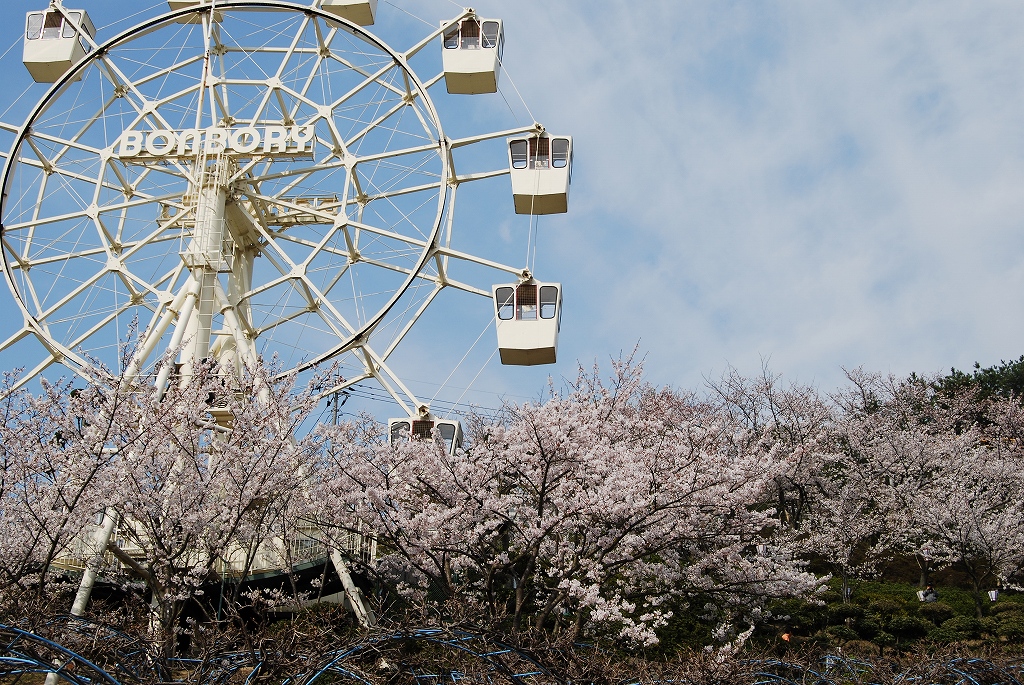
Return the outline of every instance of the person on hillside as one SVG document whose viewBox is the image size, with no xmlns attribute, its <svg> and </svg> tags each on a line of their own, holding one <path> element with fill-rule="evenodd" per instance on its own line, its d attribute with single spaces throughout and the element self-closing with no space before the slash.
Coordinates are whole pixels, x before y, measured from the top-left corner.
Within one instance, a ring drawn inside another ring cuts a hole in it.
<svg viewBox="0 0 1024 685">
<path fill-rule="evenodd" d="M 923 601 L 931 603 L 937 601 L 939 596 L 937 592 L 930 583 L 925 589 L 923 595 Z"/>
</svg>

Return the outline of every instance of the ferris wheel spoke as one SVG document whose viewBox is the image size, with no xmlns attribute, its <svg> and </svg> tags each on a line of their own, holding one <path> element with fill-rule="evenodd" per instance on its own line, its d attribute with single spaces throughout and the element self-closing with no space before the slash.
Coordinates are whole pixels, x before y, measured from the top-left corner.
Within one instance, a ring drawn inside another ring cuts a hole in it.
<svg viewBox="0 0 1024 685">
<path fill-rule="evenodd" d="M 28 326 L 24 326 L 5 340 L 0 343 L 0 351 L 3 351 L 9 348 L 33 334 L 32 330 Z"/>
<path fill-rule="evenodd" d="M 109 213 L 120 210 L 140 207 L 154 202 L 169 201 L 178 196 L 172 194 L 161 197 L 148 197 L 136 201 L 132 200 L 120 203 L 93 208 L 92 204 L 80 211 L 40 218 L 30 221 L 15 223 L 4 227 L 4 231 L 15 231 L 47 225 L 53 223 L 58 223 L 74 219 L 89 218 L 96 212 Z M 89 180 L 87 177 L 78 180 Z"/>
<path fill-rule="evenodd" d="M 330 295 L 337 284 L 349 273 L 351 265 L 352 264 L 346 263 L 340 269 L 336 269 L 333 276 L 325 283 L 322 289 L 325 294 Z"/>
<path fill-rule="evenodd" d="M 342 159 L 337 162 L 326 161 L 334 157 L 333 152 L 325 158 L 323 162 L 314 162 L 311 166 L 293 167 L 285 171 L 260 175 L 258 180 L 262 183 L 269 181 L 299 176 L 307 178 L 319 172 L 329 171 L 338 169 L 345 168 L 346 164 Z M 236 173 L 235 180 L 238 176 Z"/>
<path fill-rule="evenodd" d="M 100 149 L 78 142 L 77 138 L 80 134 L 70 138 L 66 138 L 49 134 L 40 130 L 33 130 L 26 140 L 28 141 L 30 146 L 37 155 L 41 155 L 40 160 L 46 165 L 53 167 L 57 167 L 61 158 L 71 149 L 87 152 L 98 157 L 103 153 Z M 45 154 L 41 152 L 35 142 L 35 140 L 45 141 L 51 143 L 55 143 L 64 147 L 56 153 L 53 159 L 45 158 Z"/>
<path fill-rule="evenodd" d="M 126 304 L 116 308 L 104 317 L 85 332 L 71 342 L 68 347 L 72 349 L 80 348 L 84 342 L 101 330 L 132 309 L 134 305 L 130 302 Z"/>
<path fill-rule="evenodd" d="M 323 65 L 325 60 L 325 52 L 330 53 L 329 43 L 333 38 L 336 29 L 331 29 L 328 33 L 326 44 L 321 28 L 319 19 L 315 16 L 310 18 L 316 38 L 316 50 L 315 57 L 312 61 L 312 68 L 306 78 L 300 91 L 299 91 L 303 97 L 307 96 L 309 90 L 316 81 L 317 73 L 321 71 Z"/>
<path fill-rule="evenodd" d="M 333 110 L 341 108 L 348 102 L 373 84 L 379 84 L 382 77 L 396 67 L 392 62 L 381 67 L 378 71 L 364 74 L 364 79 L 349 90 L 336 99 L 330 102 L 328 106 Z"/>
<path fill-rule="evenodd" d="M 341 249 L 325 244 L 324 241 L 317 242 L 302 238 L 285 232 L 276 234 L 277 239 L 290 243 L 311 249 L 311 253 L 303 260 L 303 264 L 308 267 L 309 263 L 315 258 L 323 254 L 345 258 L 347 260 L 352 257 L 353 248 Z M 342 226 L 340 232 L 346 234 L 346 242 L 351 240 L 348 236 L 344 226 Z M 336 232 L 328 232 L 327 238 L 333 238 Z"/>
<path fill-rule="evenodd" d="M 111 97 L 98 108 L 93 113 L 70 139 L 59 137 L 50 142 L 64 143 L 65 147 L 56 153 L 54 159 L 49 161 L 54 165 L 66 154 L 68 150 L 76 146 L 77 141 L 81 138 L 99 121 L 103 118 L 103 113 L 114 101 L 116 97 Z M 36 127 L 31 133 L 30 136 L 38 137 L 42 139 L 46 139 L 46 134 L 40 131 L 40 127 Z M 55 123 L 62 129 L 69 124 L 69 122 L 61 121 Z M 94 148 L 87 151 L 97 154 L 100 152 Z"/>
<path fill-rule="evenodd" d="M 285 171 L 260 175 L 259 180 L 263 182 L 299 176 L 311 177 L 315 173 L 345 168 L 349 165 L 343 158 L 335 162 L 325 161 L 335 156 L 332 152 L 324 161 L 301 167 L 293 167 Z M 354 161 L 356 165 L 381 160 L 395 158 L 410 155 L 428 153 L 436 153 L 440 147 L 436 142 L 429 144 L 362 156 L 357 156 Z M 237 173 L 232 179 L 237 181 L 240 177 Z"/>
<path fill-rule="evenodd" d="M 294 54 L 300 40 L 310 19 L 308 15 L 302 18 L 289 46 L 285 50 L 276 70 L 272 75 L 264 71 L 263 76 L 267 85 L 267 92 L 257 112 L 257 116 L 262 116 L 270 99 L 275 96 L 280 97 L 278 90 L 281 84 L 281 78 L 288 63 Z M 281 106 L 282 114 L 286 114 L 287 110 L 282 101 Z M 220 45 L 221 39 L 219 29 L 217 35 L 217 41 Z M 224 84 L 230 86 L 230 80 Z M 229 115 L 225 110 L 225 116 Z"/>
<path fill-rule="evenodd" d="M 257 287 L 242 293 L 239 297 L 239 302 L 253 301 L 258 296 L 277 287 L 282 284 L 287 282 L 292 276 L 287 273 L 283 273 L 280 277 L 269 280 Z"/>
<path fill-rule="evenodd" d="M 461 260 L 516 275 L 522 275 L 524 268 L 518 268 L 505 265 L 494 261 L 481 258 L 471 254 L 455 250 L 448 247 L 438 246 L 435 251 L 438 255 Z"/>
<path fill-rule="evenodd" d="M 428 245 L 428 241 L 415 237 L 406 235 L 390 230 L 380 228 L 364 222 L 350 220 L 346 221 L 348 226 L 355 228 L 362 232 L 367 232 L 382 238 L 386 238 L 420 248 L 425 249 Z"/>
<path fill-rule="evenodd" d="M 70 302 L 74 300 L 84 292 L 98 283 L 108 272 L 104 269 L 97 272 L 83 281 L 63 297 L 53 304 L 46 311 L 38 311 L 35 318 L 44 322 L 50 321 L 52 317 Z"/>
<path fill-rule="evenodd" d="M 330 320 L 320 308 L 313 309 L 305 308 L 292 308 L 291 310 L 264 321 L 258 328 L 254 328 L 254 338 L 263 338 L 269 332 L 298 320 L 299 319 L 308 319 L 311 315 L 325 324 L 326 330 L 310 326 L 307 322 L 298 325 L 323 333 L 328 331 L 338 342 L 348 340 L 356 330 L 342 318 L 336 323 Z"/>
<path fill-rule="evenodd" d="M 411 105 L 401 100 L 377 118 L 364 125 L 364 127 L 344 142 L 345 149 L 353 150 L 358 148 L 358 141 L 365 139 L 373 130 L 379 130 L 387 120 Z M 381 153 L 366 155 L 356 154 L 359 160 L 364 161 L 407 154 L 407 152 L 399 151 L 397 155 L 386 151 Z M 434 141 L 423 146 L 422 149 L 413 148 L 409 149 L 416 152 L 437 150 L 438 145 Z"/>
<path fill-rule="evenodd" d="M 11 269 L 14 271 L 39 267 L 58 262 L 63 262 L 69 259 L 86 258 L 101 255 L 107 256 L 107 247 L 99 247 L 86 250 L 36 259 L 20 259 L 15 263 L 11 265 Z"/>
<path fill-rule="evenodd" d="M 343 341 L 348 339 L 354 334 L 356 329 L 349 324 L 345 319 L 335 312 L 331 312 L 337 319 L 337 323 L 329 318 L 324 312 L 322 307 L 317 307 L 311 312 L 325 324 L 339 341 Z M 310 312 L 298 311 L 295 316 L 288 317 L 288 321 L 304 314 L 309 314 Z M 273 328 L 284 322 L 283 320 L 273 324 Z"/>
<path fill-rule="evenodd" d="M 384 200 L 398 211 L 398 208 L 393 201 L 395 197 L 442 188 L 440 182 L 425 184 L 419 186 L 403 187 L 403 183 L 408 179 L 415 176 L 430 175 L 421 167 L 402 167 L 398 169 L 387 169 L 396 175 L 382 181 L 381 185 L 385 184 L 389 187 L 381 188 L 373 179 L 380 167 L 375 168 L 365 183 L 360 184 L 363 190 L 364 195 L 368 198 L 372 197 L 378 200 Z M 428 202 L 435 197 L 431 193 L 424 202 Z M 353 169 L 354 177 L 360 169 Z M 363 204 L 368 204 L 370 200 L 366 199 Z M 407 220 L 408 216 L 403 216 L 403 220 Z"/>
<path fill-rule="evenodd" d="M 201 63 L 204 58 L 202 54 L 198 54 L 191 57 L 187 57 L 167 67 L 153 71 L 134 80 L 135 86 L 146 85 L 153 81 L 164 78 L 169 75 L 182 72 L 188 67 L 194 64 Z M 137 66 L 150 66 L 147 62 L 139 61 Z M 200 87 L 197 81 L 195 88 Z"/>
<path fill-rule="evenodd" d="M 261 338 L 267 333 L 298 318 L 308 315 L 310 312 L 300 309 L 296 309 L 288 314 L 280 317 L 274 320 L 270 323 L 253 329 L 255 339 Z"/>
<path fill-rule="evenodd" d="M 394 352 L 411 330 L 414 325 L 443 290 L 445 285 L 437 283 L 428 295 L 422 302 L 415 313 L 409 317 L 405 324 L 389 345 L 385 352 L 381 355 L 381 359 L 386 361 Z"/>
<path fill-rule="evenodd" d="M 154 108 L 166 107 L 173 104 L 189 95 L 197 95 L 202 85 L 198 84 L 189 86 L 171 94 L 155 100 L 152 100 L 150 106 Z"/>
<path fill-rule="evenodd" d="M 344 66 L 369 79 L 373 74 L 373 72 L 368 71 L 354 64 L 350 61 L 332 52 L 331 58 L 335 60 Z M 400 89 L 389 83 L 380 79 L 380 75 L 373 80 L 382 87 L 391 91 L 395 96 L 404 97 L 405 93 Z M 385 73 L 396 66 L 391 63 L 384 72 Z"/>
<path fill-rule="evenodd" d="M 161 243 L 175 241 L 180 241 L 181 235 L 166 234 L 167 230 L 167 226 L 162 226 L 149 236 L 141 240 L 122 244 L 122 259 L 127 260 L 135 256 L 138 251 L 145 247 L 149 247 Z"/>
<path fill-rule="evenodd" d="M 131 271 L 123 268 L 116 272 L 126 288 L 128 288 L 133 300 L 139 300 L 138 304 L 144 306 L 148 306 L 142 296 L 143 293 L 148 293 L 160 299 L 161 294 L 157 288 L 147 280 L 139 277 Z"/>
<path fill-rule="evenodd" d="M 482 180 L 504 176 L 506 176 L 510 173 L 508 168 L 505 168 L 487 172 L 480 172 L 455 176 L 453 181 L 458 184 L 459 184 Z"/>
<path fill-rule="evenodd" d="M 399 218 L 392 222 L 395 228 L 404 225 L 410 226 L 416 229 L 424 239 L 427 238 L 426 232 L 419 229 L 412 215 L 425 207 L 434 198 L 429 196 L 418 206 L 413 208 L 411 211 L 402 208 L 395 202 L 393 195 L 384 197 L 385 205 L 395 212 Z M 426 245 L 425 239 L 423 244 Z"/>
<path fill-rule="evenodd" d="M 375 201 L 423 192 L 426 192 L 439 190 L 444 186 L 444 182 L 439 181 L 430 183 L 393 190 L 381 191 L 371 195 L 367 194 L 365 202 L 369 203 Z"/>
<path fill-rule="evenodd" d="M 59 167 L 48 167 L 45 162 L 24 157 L 19 157 L 17 160 L 19 164 L 44 171 L 50 175 L 60 177 L 92 184 L 96 182 L 95 178 L 78 173 Z M 105 189 L 123 192 L 123 189 L 108 183 L 103 184 Z"/>
<path fill-rule="evenodd" d="M 437 153 L 440 149 L 440 145 L 437 141 L 427 144 L 377 153 L 362 155 L 357 155 L 355 160 L 356 164 L 365 164 L 369 162 L 381 160 L 391 159 L 404 156 L 427 153 Z"/>
<path fill-rule="evenodd" d="M 129 129 L 148 119 L 154 130 L 174 130 L 174 126 L 161 114 L 159 107 L 160 103 L 146 96 L 139 88 L 136 82 L 126 76 L 113 59 L 106 55 L 101 55 L 98 59 L 98 64 L 102 67 L 97 70 L 114 86 L 115 92 L 124 93 L 121 97 L 136 111 L 136 119 L 129 127 Z M 190 178 L 190 173 L 177 161 L 173 159 L 170 163 L 171 167 L 176 168 L 183 177 Z M 131 92 L 139 102 L 128 96 Z"/>
<path fill-rule="evenodd" d="M 379 260 L 363 257 L 360 261 L 365 264 L 408 276 L 415 273 L 414 269 L 393 264 Z"/>
<path fill-rule="evenodd" d="M 354 334 L 356 330 L 336 308 L 329 298 L 317 288 L 315 284 L 310 281 L 308 277 L 303 276 L 302 281 L 305 287 L 310 291 L 313 296 L 320 304 L 315 311 L 322 318 L 326 324 L 332 328 L 340 339 L 344 339 Z M 340 329 L 324 315 L 323 311 L 325 308 L 345 330 L 343 333 Z"/>
<path fill-rule="evenodd" d="M 418 42 L 404 52 L 403 57 L 407 61 L 433 42 L 446 31 L 456 25 L 462 20 L 472 15 L 474 11 L 466 9 L 456 17 L 448 21 L 444 21 L 439 28 L 433 30 Z"/>
<path fill-rule="evenodd" d="M 414 409 L 418 409 L 419 401 L 401 380 L 399 376 L 392 371 L 384 359 L 379 356 L 370 345 L 363 345 L 359 348 L 365 360 L 366 368 L 394 399 L 404 406 L 406 404 L 400 401 L 400 396 L 391 384 L 397 386 L 412 405 Z M 408 413 L 412 415 L 413 411 Z"/>
</svg>

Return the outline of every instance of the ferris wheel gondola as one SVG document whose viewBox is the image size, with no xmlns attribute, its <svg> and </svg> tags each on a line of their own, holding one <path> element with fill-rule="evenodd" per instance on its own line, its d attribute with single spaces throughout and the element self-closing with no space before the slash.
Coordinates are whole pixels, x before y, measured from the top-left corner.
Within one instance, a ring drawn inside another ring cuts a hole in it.
<svg viewBox="0 0 1024 685">
<path fill-rule="evenodd" d="M 390 419 L 388 423 L 388 440 L 394 446 L 413 440 L 425 440 L 436 439 L 447 454 L 452 455 L 462 446 L 464 438 L 461 422 L 457 420 L 439 418 L 434 416 L 423 405 L 419 414 L 411 417 Z"/>
<path fill-rule="evenodd" d="M 87 12 L 79 10 L 52 8 L 47 10 L 27 13 L 23 53 L 23 62 L 34 80 L 39 83 L 54 83 L 85 57 L 90 49 L 90 43 L 97 33 Z"/>
<path fill-rule="evenodd" d="M 508 141 L 508 157 L 515 210 L 516 214 L 542 215 L 567 212 L 572 163 L 572 138 L 567 136 L 553 136 L 542 130 L 530 135 L 513 138 Z"/>
<path fill-rule="evenodd" d="M 516 284 L 498 285 L 493 286 L 497 336 L 501 364 L 527 366 L 556 363 L 557 358 L 557 348 L 562 302 L 561 283 L 543 283 L 529 277 Z"/>
<path fill-rule="evenodd" d="M 444 31 L 442 56 L 447 92 L 454 94 L 480 94 L 497 92 L 498 81 L 504 44 L 503 26 L 501 20 L 481 18 L 473 14 L 454 22 L 442 22 L 441 26 Z"/>
<path fill-rule="evenodd" d="M 377 0 L 321 0 L 320 8 L 329 13 L 363 26 L 374 25 L 377 7 Z"/>
</svg>

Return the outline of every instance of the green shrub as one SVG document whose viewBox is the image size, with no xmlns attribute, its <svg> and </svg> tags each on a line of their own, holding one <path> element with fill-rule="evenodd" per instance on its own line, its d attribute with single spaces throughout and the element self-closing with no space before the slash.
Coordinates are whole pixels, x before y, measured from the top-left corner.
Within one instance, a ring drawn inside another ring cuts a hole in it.
<svg viewBox="0 0 1024 685">
<path fill-rule="evenodd" d="M 997 616 L 996 634 L 1007 639 L 1014 640 L 1024 637 L 1024 612 L 1016 611 L 1004 611 Z"/>
<path fill-rule="evenodd" d="M 853 627 L 860 636 L 869 640 L 879 633 L 882 629 L 881 623 L 873 616 L 867 616 L 855 622 Z"/>
<path fill-rule="evenodd" d="M 882 648 L 895 645 L 896 641 L 896 637 L 886 631 L 881 631 L 870 641 Z"/>
<path fill-rule="evenodd" d="M 844 622 L 847 619 L 858 619 L 864 616 L 865 612 L 864 608 L 855 604 L 846 604 L 837 603 L 828 605 L 827 609 L 830 621 L 834 623 Z"/>
<path fill-rule="evenodd" d="M 812 645 L 820 647 L 824 649 L 829 649 L 841 646 L 841 641 L 836 638 L 831 634 L 826 632 L 824 629 L 807 638 L 806 643 L 800 643 L 801 649 L 807 645 Z"/>
<path fill-rule="evenodd" d="M 928 640 L 940 644 L 949 644 L 964 641 L 968 637 L 964 634 L 953 629 L 947 628 L 944 623 L 942 627 L 935 628 L 930 631 L 927 636 Z"/>
<path fill-rule="evenodd" d="M 851 628 L 845 625 L 835 625 L 826 629 L 825 634 L 831 638 L 834 642 L 839 643 L 855 640 L 859 638 L 858 634 Z"/>
<path fill-rule="evenodd" d="M 853 640 L 843 644 L 843 652 L 850 656 L 862 658 L 868 658 L 877 657 L 879 653 L 879 646 L 869 641 L 861 640 Z"/>
<path fill-rule="evenodd" d="M 955 613 L 952 607 L 945 603 L 939 601 L 931 603 L 924 603 L 918 608 L 918 612 L 921 616 L 930 621 L 937 626 L 941 625 L 947 620 L 953 617 Z"/>
<path fill-rule="evenodd" d="M 896 599 L 888 598 L 881 598 L 873 600 L 869 604 L 869 610 L 884 617 L 889 617 L 894 615 L 903 611 L 905 603 Z"/>
<path fill-rule="evenodd" d="M 941 625 L 941 629 L 952 631 L 963 634 L 966 637 L 971 637 L 975 638 L 980 637 L 983 631 L 982 620 L 969 616 L 956 616 L 944 621 Z M 928 637 L 931 638 L 931 633 Z"/>
<path fill-rule="evenodd" d="M 887 627 L 888 631 L 903 639 L 914 639 L 923 637 L 929 633 L 933 626 L 921 619 L 916 617 L 901 614 L 892 617 L 888 623 Z"/>
<path fill-rule="evenodd" d="M 774 603 L 769 607 L 773 615 L 788 625 L 796 632 L 802 634 L 810 634 L 827 626 L 828 622 L 828 611 L 826 607 L 797 599 L 790 599 Z"/>
<path fill-rule="evenodd" d="M 991 605 L 989 609 L 989 615 L 994 616 L 1009 612 L 1016 613 L 1024 613 L 1024 605 L 1014 602 L 1004 602 L 1000 601 Z"/>
</svg>

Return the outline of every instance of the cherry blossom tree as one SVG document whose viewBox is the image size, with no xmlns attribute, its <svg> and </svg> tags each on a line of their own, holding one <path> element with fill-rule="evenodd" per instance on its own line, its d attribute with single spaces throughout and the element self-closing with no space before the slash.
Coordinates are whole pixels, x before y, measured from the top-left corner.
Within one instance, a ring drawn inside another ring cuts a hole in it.
<svg viewBox="0 0 1024 685">
<path fill-rule="evenodd" d="M 0 451 L 4 466 L 0 482 L 0 591 L 20 593 L 31 588 L 38 598 L 45 594 L 47 578 L 52 574 L 54 560 L 67 552 L 103 509 L 103 502 L 111 498 L 111 466 L 126 445 L 131 443 L 138 432 L 138 427 L 124 424 L 122 408 L 125 398 L 112 396 L 95 386 L 75 389 L 72 382 L 42 383 L 42 392 L 37 397 L 25 391 L 9 392 L 15 376 L 7 374 L 3 389 L 4 422 L 0 427 Z"/>
<path fill-rule="evenodd" d="M 730 368 L 717 382 L 709 383 L 713 395 L 722 410 L 753 439 L 787 455 L 775 478 L 775 506 L 781 522 L 791 527 L 798 527 L 815 502 L 820 489 L 822 472 L 835 452 L 835 406 L 812 386 L 784 383 L 765 366 L 759 376 L 747 378 Z"/>
<path fill-rule="evenodd" d="M 141 381 L 120 389 L 132 397 L 130 423 L 144 427 L 134 445 L 112 464 L 113 477 L 118 485 L 110 505 L 122 516 L 119 535 L 125 548 L 111 549 L 124 566 L 145 580 L 160 627 L 172 627 L 184 602 L 193 597 L 219 561 L 231 558 L 246 576 L 258 553 L 267 554 L 267 545 L 300 518 L 305 506 L 301 494 L 304 472 L 317 448 L 317 437 L 310 435 L 296 439 L 295 432 L 317 402 L 310 389 L 296 394 L 290 380 L 272 383 L 266 368 L 248 369 L 241 379 L 223 377 L 213 365 L 203 365 L 189 383 L 172 387 L 165 393 Z"/>
<path fill-rule="evenodd" d="M 120 563 L 105 570 L 143 579 L 152 599 L 153 625 L 170 649 L 172 631 L 183 604 L 197 593 L 216 565 L 229 558 L 245 577 L 259 554 L 274 554 L 285 544 L 287 535 L 308 509 L 304 479 L 319 444 L 315 434 L 296 438 L 297 429 L 318 402 L 312 386 L 296 392 L 292 379 L 272 380 L 273 372 L 261 366 L 246 371 L 241 378 L 223 375 L 213 364 L 203 364 L 188 381 L 159 390 L 147 377 L 115 376 L 98 367 L 84 389 L 69 381 L 44 385 L 39 397 L 23 391 L 7 394 L 0 444 L 6 468 L 0 486 L 0 582 L 20 592 L 30 582 L 40 587 L 58 558 L 84 561 L 108 551 Z M 116 545 L 98 533 L 98 524 L 104 512 L 116 522 Z"/>
<path fill-rule="evenodd" d="M 647 645 L 656 641 L 656 629 L 670 617 L 667 602 L 692 597 L 712 598 L 724 624 L 737 617 L 755 618 L 766 598 L 810 594 L 818 580 L 803 571 L 786 538 L 771 539 L 778 522 L 774 510 L 765 504 L 788 461 L 769 438 L 761 439 L 713 405 L 690 394 L 655 388 L 642 381 L 642 368 L 627 361 L 616 364 L 609 382 L 601 380 L 598 370 L 583 372 L 565 396 L 552 393 L 545 403 L 508 408 L 505 420 L 494 425 L 478 419 L 469 423 L 469 447 L 450 456 L 436 443 L 419 441 L 392 447 L 360 439 L 361 426 L 351 425 L 328 431 L 333 449 L 324 454 L 331 462 L 319 468 L 323 529 L 374 530 L 388 554 L 372 570 L 398 579 L 406 595 L 429 612 L 444 611 L 446 602 L 463 607 L 473 616 L 508 622 L 514 631 L 530 624 L 576 636 L 588 631 L 609 631 L 620 638 Z M 759 554 L 757 544 L 772 543 Z"/>
</svg>

